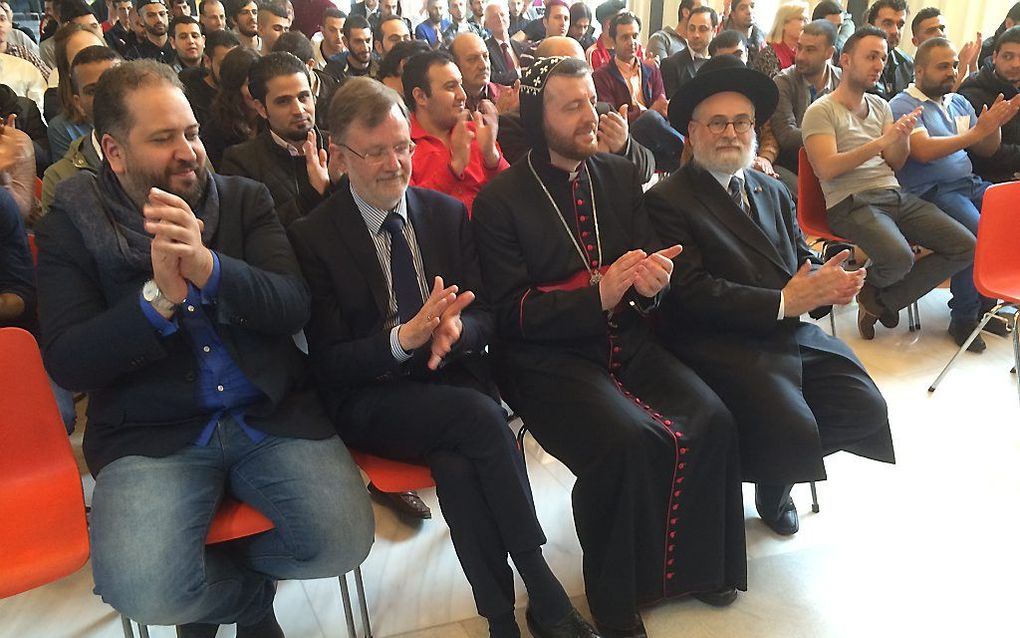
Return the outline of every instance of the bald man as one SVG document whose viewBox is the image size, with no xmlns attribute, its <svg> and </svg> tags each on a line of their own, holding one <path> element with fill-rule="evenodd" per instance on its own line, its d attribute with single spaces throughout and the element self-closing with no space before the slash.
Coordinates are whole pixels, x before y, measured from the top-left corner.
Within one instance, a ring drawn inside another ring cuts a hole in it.
<svg viewBox="0 0 1020 638">
<path fill-rule="evenodd" d="M 648 183 L 655 171 L 655 159 L 651 151 L 636 141 L 631 137 L 626 117 L 614 112 L 608 104 L 598 103 L 596 107 L 600 115 L 598 137 L 601 150 L 623 156 L 634 163 L 643 182 Z M 518 110 L 510 112 L 501 112 L 499 119 L 498 141 L 505 157 L 511 164 L 524 158 L 530 149 Z M 534 51 L 536 58 L 566 56 L 584 60 L 584 52 L 576 40 L 565 36 L 551 36 L 543 40 Z"/>
<path fill-rule="evenodd" d="M 476 111 L 483 100 L 491 101 L 500 113 L 516 110 L 518 101 L 514 97 L 514 90 L 491 82 L 491 66 L 489 50 L 482 38 L 473 33 L 461 33 L 453 39 L 449 50 L 462 75 L 462 87 L 466 95 L 466 108 L 471 111 Z"/>
</svg>

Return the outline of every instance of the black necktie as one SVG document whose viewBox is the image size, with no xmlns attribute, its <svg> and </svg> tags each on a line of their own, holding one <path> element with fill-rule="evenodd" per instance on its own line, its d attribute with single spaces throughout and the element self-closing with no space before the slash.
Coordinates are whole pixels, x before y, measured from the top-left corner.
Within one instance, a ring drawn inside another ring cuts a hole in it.
<svg viewBox="0 0 1020 638">
<path fill-rule="evenodd" d="M 404 219 L 395 212 L 390 212 L 381 227 L 389 233 L 391 240 L 391 277 L 400 323 L 406 323 L 418 313 L 422 307 L 423 301 L 421 292 L 409 245 L 403 234 Z"/>
<path fill-rule="evenodd" d="M 728 186 L 728 193 L 736 205 L 746 214 L 750 215 L 750 210 L 744 199 L 743 192 L 743 180 L 734 174 L 730 179 Z"/>
</svg>

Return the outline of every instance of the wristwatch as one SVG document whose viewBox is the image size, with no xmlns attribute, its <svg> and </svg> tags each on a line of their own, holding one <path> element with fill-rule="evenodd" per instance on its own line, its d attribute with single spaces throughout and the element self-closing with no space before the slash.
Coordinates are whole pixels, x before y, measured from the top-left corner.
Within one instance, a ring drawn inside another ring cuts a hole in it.
<svg viewBox="0 0 1020 638">
<path fill-rule="evenodd" d="M 143 299 L 151 305 L 158 311 L 162 313 L 173 313 L 177 305 L 164 295 L 154 280 L 149 280 L 144 284 L 142 292 Z"/>
</svg>

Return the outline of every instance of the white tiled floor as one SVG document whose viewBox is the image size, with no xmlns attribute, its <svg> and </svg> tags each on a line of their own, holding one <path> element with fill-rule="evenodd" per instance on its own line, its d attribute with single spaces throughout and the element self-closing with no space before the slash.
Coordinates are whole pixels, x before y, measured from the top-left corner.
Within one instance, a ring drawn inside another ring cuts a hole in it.
<svg viewBox="0 0 1020 638">
<path fill-rule="evenodd" d="M 686 599 L 665 603 L 642 612 L 651 638 L 813 638 L 958 637 L 992 638 L 1020 636 L 1016 576 L 1020 571 L 1020 509 L 1020 404 L 1010 370 L 1012 353 L 1009 341 L 989 335 L 985 354 L 964 356 L 934 396 L 925 390 L 955 349 L 946 335 L 946 291 L 939 289 L 921 301 L 923 332 L 911 335 L 904 326 L 892 332 L 881 328 L 875 342 L 857 339 L 854 307 L 839 309 L 837 325 L 871 371 L 889 402 L 899 464 L 893 467 L 839 454 L 827 460 L 830 480 L 818 485 L 822 513 L 812 514 L 806 485 L 794 491 L 801 514 L 801 532 L 791 539 L 781 539 L 768 532 L 754 514 L 752 488 L 745 489 L 750 587 L 732 607 L 720 611 Z M 474 638 L 487 636 L 485 622 L 478 618 L 432 491 L 423 493 L 436 517 L 413 529 L 377 506 L 378 536 L 364 570 L 375 635 L 408 638 Z M 88 566 L 68 579 L 0 602 L 0 638 L 116 638 L 122 635 L 115 613 L 90 593 L 90 574 Z M 540 516 L 550 540 L 544 553 L 583 613 L 587 613 L 580 574 L 580 553 L 570 513 L 571 474 L 528 438 L 528 465 Z M 276 609 L 289 638 L 339 638 L 347 635 L 335 580 L 281 583 Z M 174 636 L 170 628 L 154 628 L 153 638 Z M 223 628 L 219 637 L 234 636 L 232 628 Z"/>
</svg>

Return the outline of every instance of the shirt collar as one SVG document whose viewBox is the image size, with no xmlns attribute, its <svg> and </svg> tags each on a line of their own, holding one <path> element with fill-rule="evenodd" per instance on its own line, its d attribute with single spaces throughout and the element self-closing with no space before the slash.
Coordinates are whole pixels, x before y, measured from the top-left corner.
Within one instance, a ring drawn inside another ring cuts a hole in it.
<svg viewBox="0 0 1020 638">
<path fill-rule="evenodd" d="M 369 231 L 373 236 L 377 235 L 381 232 L 383 223 L 391 212 L 395 212 L 402 218 L 405 225 L 408 223 L 408 218 L 406 198 L 406 191 L 393 211 L 378 208 L 370 204 L 359 195 L 351 183 L 350 190 L 353 198 L 358 208 Z"/>
<path fill-rule="evenodd" d="M 918 88 L 917 88 L 915 83 L 911 83 L 905 91 L 909 95 L 922 102 L 932 102 L 943 108 L 946 108 L 951 98 L 951 93 L 948 93 L 942 96 L 941 100 L 934 100 L 925 94 Z"/>
<path fill-rule="evenodd" d="M 724 190 L 728 192 L 729 184 L 732 177 L 738 177 L 746 185 L 746 181 L 743 169 L 738 169 L 736 172 L 731 174 L 712 170 L 707 170 L 718 182 Z"/>
<path fill-rule="evenodd" d="M 303 157 L 303 152 L 300 148 L 293 145 L 293 144 L 279 136 L 273 131 L 270 129 L 270 134 L 272 139 L 277 145 L 286 150 L 291 157 Z"/>
<path fill-rule="evenodd" d="M 104 158 L 104 154 L 101 146 L 96 136 L 94 128 L 90 136 L 91 142 L 99 160 L 102 161 Z"/>
</svg>

